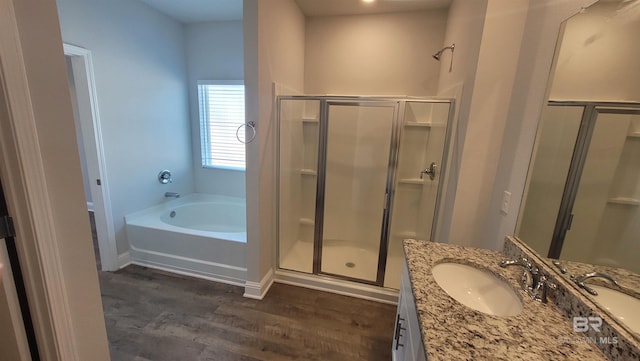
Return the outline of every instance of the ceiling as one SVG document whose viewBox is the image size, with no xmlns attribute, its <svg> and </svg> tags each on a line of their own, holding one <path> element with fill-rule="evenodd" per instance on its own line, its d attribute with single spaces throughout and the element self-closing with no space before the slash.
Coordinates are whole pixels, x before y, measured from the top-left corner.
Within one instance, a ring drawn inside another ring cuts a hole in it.
<svg viewBox="0 0 640 361">
<path fill-rule="evenodd" d="M 317 16 L 350 15 L 418 11 L 448 8 L 452 0 L 376 0 L 372 3 L 365 3 L 360 0 L 294 0 L 306 16 Z M 140 0 L 155 9 L 183 23 L 190 23 L 210 21 L 242 20 L 243 0 Z M 258 0 L 267 3 L 271 0 Z"/>
<path fill-rule="evenodd" d="M 139 0 L 165 14 L 183 23 L 191 23 L 209 21 L 218 21 L 241 20 L 243 13 L 243 0 Z"/>
<path fill-rule="evenodd" d="M 371 3 L 365 3 L 360 0 L 295 0 L 302 11 L 306 16 L 322 16 L 345 15 L 373 14 L 382 13 L 420 11 L 448 8 L 453 0 L 376 0 Z"/>
</svg>

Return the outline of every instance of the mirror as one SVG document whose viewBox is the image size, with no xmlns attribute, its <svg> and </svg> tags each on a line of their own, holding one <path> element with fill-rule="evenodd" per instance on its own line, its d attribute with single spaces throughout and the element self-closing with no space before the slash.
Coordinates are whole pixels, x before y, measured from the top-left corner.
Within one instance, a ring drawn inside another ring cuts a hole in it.
<svg viewBox="0 0 640 361">
<path fill-rule="evenodd" d="M 561 264 L 567 269 L 566 277 L 597 271 L 613 275 L 623 287 L 619 287 L 602 278 L 588 279 L 588 283 L 601 284 L 636 298 L 640 295 L 640 180 L 640 49 L 637 45 L 637 36 L 640 32 L 640 0 L 601 0 L 565 22 L 559 38 L 548 90 L 549 96 L 541 117 L 515 235 L 542 256 L 562 260 Z M 594 301 L 603 304 L 602 297 L 593 296 Z M 590 296 L 584 288 L 580 291 Z"/>
</svg>

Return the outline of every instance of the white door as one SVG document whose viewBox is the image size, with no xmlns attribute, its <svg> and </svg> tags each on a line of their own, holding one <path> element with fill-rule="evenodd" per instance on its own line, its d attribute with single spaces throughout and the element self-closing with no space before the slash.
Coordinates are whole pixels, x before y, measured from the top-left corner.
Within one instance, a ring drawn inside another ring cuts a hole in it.
<svg viewBox="0 0 640 361">
<path fill-rule="evenodd" d="M 5 239 L 0 239 L 0 326 L 2 330 L 0 340 L 0 353 L 2 360 L 13 361 L 30 361 L 31 359 L 18 298 L 7 251 Z"/>
</svg>

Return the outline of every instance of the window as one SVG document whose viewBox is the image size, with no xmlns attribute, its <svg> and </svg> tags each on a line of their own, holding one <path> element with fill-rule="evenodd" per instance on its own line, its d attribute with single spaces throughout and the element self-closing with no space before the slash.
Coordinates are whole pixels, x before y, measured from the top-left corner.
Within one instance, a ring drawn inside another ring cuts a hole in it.
<svg viewBox="0 0 640 361">
<path fill-rule="evenodd" d="M 200 121 L 202 166 L 209 168 L 221 168 L 239 170 L 245 170 L 245 145 L 236 138 L 236 130 L 245 123 L 244 90 L 243 81 L 233 81 L 231 82 L 198 82 L 198 92 Z M 240 137 L 244 135 L 244 126 L 240 130 Z"/>
</svg>

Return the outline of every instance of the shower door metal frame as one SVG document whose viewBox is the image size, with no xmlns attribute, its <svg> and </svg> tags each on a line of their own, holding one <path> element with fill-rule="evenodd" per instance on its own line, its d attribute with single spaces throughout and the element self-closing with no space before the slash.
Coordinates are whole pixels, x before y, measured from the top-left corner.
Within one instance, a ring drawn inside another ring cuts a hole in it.
<svg viewBox="0 0 640 361">
<path fill-rule="evenodd" d="M 315 205 L 313 257 L 312 275 L 319 277 L 326 277 L 383 287 L 385 279 L 389 237 L 395 193 L 398 166 L 399 148 L 404 126 L 403 122 L 406 110 L 406 104 L 411 102 L 432 104 L 439 103 L 445 103 L 449 105 L 440 171 L 439 175 L 440 179 L 435 202 L 432 223 L 431 238 L 435 234 L 442 194 L 443 181 L 442 177 L 446 174 L 455 109 L 455 100 L 442 98 L 408 98 L 361 96 L 289 95 L 285 96 L 277 96 L 276 105 L 277 116 L 276 133 L 276 168 L 280 170 L 280 128 L 281 100 L 319 101 L 318 132 L 318 151 Z M 383 214 L 376 281 L 370 281 L 331 273 L 321 272 L 323 224 L 324 220 L 324 196 L 326 172 L 326 160 L 328 121 L 328 109 L 331 104 L 347 105 L 394 106 L 394 113 L 390 149 L 389 164 L 387 172 L 386 195 L 385 208 Z M 277 246 L 275 254 L 277 267 L 280 268 L 279 225 L 276 229 Z M 280 188 L 276 186 L 276 198 L 279 203 L 280 195 Z M 279 208 L 276 214 L 276 224 L 280 224 Z M 276 176 L 279 185 L 279 170 Z"/>
<path fill-rule="evenodd" d="M 573 220 L 573 210 L 580 184 L 583 170 L 587 160 L 589 147 L 598 116 L 601 114 L 625 114 L 640 115 L 640 103 L 608 102 L 555 101 L 549 101 L 547 106 L 562 106 L 583 107 L 583 112 L 565 185 L 551 242 L 549 248 L 547 256 L 549 258 L 559 259 L 562 251 L 567 232 L 571 229 L 571 225 Z"/>
<path fill-rule="evenodd" d="M 398 121 L 400 102 L 396 100 L 352 99 L 325 99 L 321 103 L 319 127 L 318 172 L 316 196 L 316 213 L 314 235 L 314 249 L 313 270 L 314 274 L 330 276 L 336 278 L 379 286 L 383 286 L 388 244 L 388 231 L 389 225 L 386 221 L 389 217 L 392 192 L 394 182 L 399 137 Z M 381 223 L 381 232 L 379 243 L 378 259 L 376 281 L 371 281 L 322 271 L 321 267 L 323 246 L 324 210 L 325 203 L 327 154 L 329 119 L 329 106 L 359 106 L 389 108 L 393 108 L 392 128 L 390 136 L 389 157 L 385 189 L 385 206 Z"/>
</svg>

